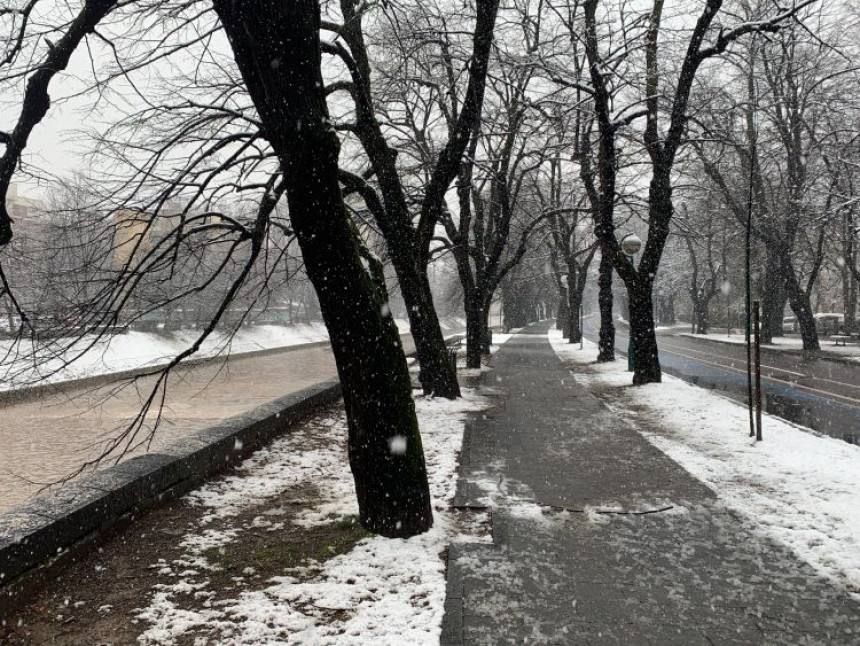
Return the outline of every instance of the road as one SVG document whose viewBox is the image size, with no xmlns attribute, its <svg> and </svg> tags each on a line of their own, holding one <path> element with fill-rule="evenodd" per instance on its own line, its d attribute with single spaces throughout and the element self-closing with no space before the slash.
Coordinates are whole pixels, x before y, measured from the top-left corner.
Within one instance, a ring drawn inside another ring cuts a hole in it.
<svg viewBox="0 0 860 646">
<path fill-rule="evenodd" d="M 762 348 L 762 387 L 766 410 L 770 413 L 791 421 L 860 445 L 860 364 L 854 365 L 829 359 Z M 744 346 L 709 341 L 679 335 L 674 331 L 659 331 L 658 343 L 661 364 L 666 372 L 701 386 L 721 391 L 735 398 L 746 401 L 746 351 Z M 617 332 L 616 344 L 622 356 L 626 356 L 628 337 L 624 328 Z M 596 341 L 596 331 L 586 325 L 586 337 Z"/>
<path fill-rule="evenodd" d="M 34 401 L 0 406 L 0 444 L 0 513 L 26 501 L 46 484 L 62 478 L 99 453 L 101 443 L 125 428 L 138 411 L 154 380 L 148 379 L 118 390 L 116 383 L 98 387 L 63 389 Z M 170 377 L 163 418 L 148 449 L 156 451 L 176 440 L 228 418 L 309 386 L 336 377 L 336 367 L 329 345 L 293 346 L 273 354 L 231 358 L 179 369 Z M 414 347 L 410 336 L 403 335 L 404 350 L 411 352 Z"/>
</svg>

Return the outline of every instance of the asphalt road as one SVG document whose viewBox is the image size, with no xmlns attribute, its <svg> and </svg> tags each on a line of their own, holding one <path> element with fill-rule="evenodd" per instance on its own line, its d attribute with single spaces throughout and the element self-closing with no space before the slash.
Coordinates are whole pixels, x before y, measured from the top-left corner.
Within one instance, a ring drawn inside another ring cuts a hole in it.
<svg viewBox="0 0 860 646">
<path fill-rule="evenodd" d="M 766 411 L 790 421 L 860 445 L 860 364 L 853 365 L 816 356 L 805 356 L 799 353 L 762 348 L 762 391 Z M 665 372 L 706 388 L 720 391 L 745 402 L 747 397 L 746 372 L 746 348 L 742 346 L 678 335 L 675 331 L 660 331 L 657 336 L 661 364 Z M 626 357 L 628 338 L 626 328 L 617 329 L 616 345 L 622 357 Z M 596 341 L 596 331 L 587 323 L 586 337 Z"/>
</svg>

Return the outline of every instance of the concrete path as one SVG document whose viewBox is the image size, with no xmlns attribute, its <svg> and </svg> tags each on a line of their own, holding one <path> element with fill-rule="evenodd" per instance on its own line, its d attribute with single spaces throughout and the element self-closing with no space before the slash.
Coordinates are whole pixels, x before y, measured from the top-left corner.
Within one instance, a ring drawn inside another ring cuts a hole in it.
<svg viewBox="0 0 860 646">
<path fill-rule="evenodd" d="M 45 484 L 66 476 L 98 453 L 104 441 L 126 427 L 150 392 L 154 379 L 143 379 L 133 387 L 126 381 L 100 387 L 70 388 L 59 386 L 56 392 L 32 401 L 0 406 L 0 513 L 24 502 Z M 230 358 L 178 369 L 169 381 L 162 420 L 151 444 L 129 455 L 138 454 L 146 449 L 156 451 L 180 438 L 283 396 L 337 376 L 330 345 L 305 347 L 294 346 L 272 354 Z M 404 339 L 408 351 L 412 339 Z"/>
<path fill-rule="evenodd" d="M 492 509 L 493 544 L 452 546 L 449 557 L 448 589 L 442 639 L 443 645 L 558 644 L 855 644 L 860 642 L 860 605 L 817 575 L 792 554 L 751 531 L 744 520 L 723 507 L 712 492 L 650 444 L 575 381 L 553 353 L 543 325 L 511 338 L 495 357 L 486 390 L 496 393 L 500 405 L 495 413 L 474 421 L 466 431 L 456 507 Z"/>
</svg>

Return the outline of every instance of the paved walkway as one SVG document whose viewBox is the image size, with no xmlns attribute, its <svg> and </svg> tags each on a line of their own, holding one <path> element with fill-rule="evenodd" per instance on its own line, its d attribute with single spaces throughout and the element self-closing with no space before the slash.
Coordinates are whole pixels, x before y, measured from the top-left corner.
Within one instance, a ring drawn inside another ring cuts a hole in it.
<svg viewBox="0 0 860 646">
<path fill-rule="evenodd" d="M 493 545 L 452 546 L 449 557 L 448 592 L 442 639 L 443 645 L 558 644 L 855 644 L 860 642 L 860 607 L 784 549 L 753 533 L 743 520 L 720 504 L 715 495 L 623 422 L 573 379 L 549 346 L 544 325 L 512 337 L 497 354 L 487 384 L 500 400 L 497 413 L 473 421 L 466 433 L 456 505 L 466 508 L 492 507 Z M 595 513 L 606 508 L 626 513 Z"/>
<path fill-rule="evenodd" d="M 58 388 L 57 392 L 34 401 L 0 406 L 0 513 L 24 502 L 44 485 L 68 475 L 86 460 L 96 456 L 101 442 L 123 429 L 138 412 L 155 379 L 143 379 L 134 387 L 126 387 L 117 391 L 117 383 L 97 388 Z M 155 451 L 187 435 L 301 389 L 335 377 L 336 369 L 330 345 L 305 347 L 294 346 L 273 354 L 231 358 L 178 369 L 170 379 L 162 419 L 149 450 Z"/>
</svg>

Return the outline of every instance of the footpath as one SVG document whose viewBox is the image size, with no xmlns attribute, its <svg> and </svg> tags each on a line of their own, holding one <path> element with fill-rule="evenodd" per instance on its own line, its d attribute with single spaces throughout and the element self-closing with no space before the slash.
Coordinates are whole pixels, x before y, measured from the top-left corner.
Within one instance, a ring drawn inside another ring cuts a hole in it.
<svg viewBox="0 0 860 646">
<path fill-rule="evenodd" d="M 743 518 L 727 509 L 711 491 L 648 442 L 575 380 L 554 353 L 542 324 L 512 337 L 495 356 L 484 390 L 499 402 L 495 409 L 467 424 L 454 507 L 491 512 L 493 540 L 491 544 L 453 544 L 449 552 L 447 591 L 441 641 L 443 645 L 556 644 L 851 644 L 860 642 L 860 605 L 786 549 L 753 532 Z"/>
</svg>

